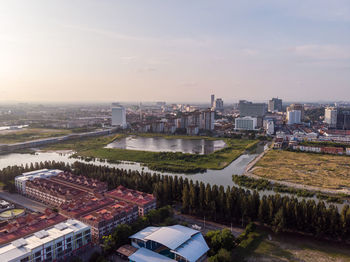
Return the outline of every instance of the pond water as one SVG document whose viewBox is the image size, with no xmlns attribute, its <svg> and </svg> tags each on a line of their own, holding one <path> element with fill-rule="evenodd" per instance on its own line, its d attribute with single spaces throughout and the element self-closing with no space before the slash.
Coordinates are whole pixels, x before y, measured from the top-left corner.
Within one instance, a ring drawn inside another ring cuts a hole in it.
<svg viewBox="0 0 350 262">
<path fill-rule="evenodd" d="M 178 152 L 196 154 L 209 154 L 221 149 L 225 147 L 226 143 L 222 140 L 191 139 L 187 139 L 175 138 L 168 139 L 160 137 L 149 137 L 131 136 L 126 137 L 118 139 L 107 145 L 106 148 L 113 148 L 133 150 L 137 150 L 157 152 Z"/>
</svg>

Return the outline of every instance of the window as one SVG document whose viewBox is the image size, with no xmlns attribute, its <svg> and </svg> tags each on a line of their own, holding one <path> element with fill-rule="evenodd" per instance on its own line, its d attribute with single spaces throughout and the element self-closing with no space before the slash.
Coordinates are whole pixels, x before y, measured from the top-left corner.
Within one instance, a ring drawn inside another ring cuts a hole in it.
<svg viewBox="0 0 350 262">
<path fill-rule="evenodd" d="M 58 247 L 62 246 L 62 242 L 58 242 L 57 244 L 56 242 L 56 247 Z"/>
<path fill-rule="evenodd" d="M 35 257 L 41 256 L 41 251 L 39 251 L 35 253 Z"/>
<path fill-rule="evenodd" d="M 49 247 L 47 247 L 46 250 L 47 253 L 51 251 L 51 246 Z"/>
<path fill-rule="evenodd" d="M 87 230 L 83 233 L 85 234 L 89 234 L 90 232 L 90 230 Z"/>
<path fill-rule="evenodd" d="M 20 262 L 25 262 L 29 261 L 29 257 L 28 257 L 21 259 Z"/>
<path fill-rule="evenodd" d="M 67 238 L 66 240 L 67 244 L 69 242 L 71 242 L 71 237 Z"/>
</svg>

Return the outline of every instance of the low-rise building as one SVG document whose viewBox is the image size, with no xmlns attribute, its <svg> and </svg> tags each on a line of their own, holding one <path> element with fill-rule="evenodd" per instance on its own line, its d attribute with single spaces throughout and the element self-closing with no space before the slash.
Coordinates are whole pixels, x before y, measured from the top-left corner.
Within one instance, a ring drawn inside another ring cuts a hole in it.
<svg viewBox="0 0 350 262">
<path fill-rule="evenodd" d="M 40 169 L 42 170 L 37 170 L 29 172 L 23 173 L 22 175 L 18 176 L 15 177 L 15 186 L 17 190 L 20 194 L 26 194 L 26 182 L 29 181 L 33 180 L 36 178 L 46 178 L 56 176 L 64 171 L 56 169 L 51 170 L 47 169 Z"/>
<path fill-rule="evenodd" d="M 26 184 L 26 191 L 25 195 L 30 198 L 37 200 L 49 205 L 54 206 L 59 206 L 63 203 L 65 203 L 76 198 L 82 197 L 87 194 L 85 191 L 61 184 L 55 182 L 50 179 L 38 178 L 33 179 L 35 180 L 27 181 Z"/>
<path fill-rule="evenodd" d="M 107 191 L 108 187 L 106 182 L 102 182 L 96 179 L 85 177 L 87 176 L 81 176 L 74 175 L 68 172 L 63 172 L 53 177 L 52 176 L 50 180 L 57 183 L 68 186 L 76 188 L 82 191 L 84 191 L 90 193 L 103 193 Z"/>
<path fill-rule="evenodd" d="M 156 198 L 151 194 L 149 194 L 139 191 L 126 188 L 123 186 L 118 186 L 116 189 L 105 193 L 105 196 L 115 199 L 123 201 L 134 204 L 138 206 L 138 212 L 139 216 L 143 216 L 149 212 L 151 210 L 156 208 Z"/>
<path fill-rule="evenodd" d="M 67 260 L 71 255 L 79 253 L 91 245 L 91 236 L 90 227 L 79 221 L 70 219 L 66 221 L 44 229 L 19 239 L 0 247 L 0 261 L 16 262 L 20 261 L 21 262 L 31 261 L 35 262 Z"/>
<path fill-rule="evenodd" d="M 20 238 L 22 238 L 33 233 L 62 222 L 66 220 L 66 218 L 56 213 L 49 209 L 46 209 L 44 213 L 32 214 L 30 213 L 10 221 L 2 226 L 0 226 L 0 246 Z"/>
<path fill-rule="evenodd" d="M 121 201 L 117 201 L 112 204 L 103 207 L 98 209 L 79 217 L 79 220 L 91 226 L 91 230 L 94 242 L 98 242 L 105 235 L 110 234 L 118 225 L 132 222 L 138 218 L 138 206 Z"/>
<path fill-rule="evenodd" d="M 181 225 L 173 225 L 175 226 L 161 227 L 148 227 L 130 237 L 131 241 L 131 245 L 138 250 L 129 256 L 129 261 L 135 262 L 148 261 L 179 261 L 198 262 L 206 260 L 209 248 L 201 232 Z"/>
</svg>

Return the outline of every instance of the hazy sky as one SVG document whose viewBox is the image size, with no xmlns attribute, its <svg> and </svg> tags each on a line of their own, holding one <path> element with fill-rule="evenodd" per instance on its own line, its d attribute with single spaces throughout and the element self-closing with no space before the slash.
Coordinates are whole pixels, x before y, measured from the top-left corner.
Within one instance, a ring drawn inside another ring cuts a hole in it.
<svg viewBox="0 0 350 262">
<path fill-rule="evenodd" d="M 214 93 L 228 102 L 240 99 L 265 100 L 277 95 L 285 100 L 350 100 L 350 0 L 243 0 L 123 0 L 107 1 L 73 0 L 27 1 L 6 0 L 0 2 L 0 101 L 60 101 L 64 102 L 79 101 L 180 101 L 209 102 L 210 94 Z"/>
</svg>

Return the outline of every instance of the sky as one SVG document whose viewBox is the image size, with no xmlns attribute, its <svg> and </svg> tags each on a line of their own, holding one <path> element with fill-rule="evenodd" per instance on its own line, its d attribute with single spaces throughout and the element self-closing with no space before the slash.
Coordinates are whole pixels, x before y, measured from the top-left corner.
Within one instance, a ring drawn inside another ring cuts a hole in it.
<svg viewBox="0 0 350 262">
<path fill-rule="evenodd" d="M 98 102 L 121 101 L 209 102 L 212 93 L 228 102 L 244 99 L 256 101 L 264 101 L 277 96 L 287 101 L 350 101 L 350 0 L 344 0 L 174 0 L 49 0 L 12 0 L 0 2 L 0 102 L 16 101 L 21 102 Z"/>
</svg>

